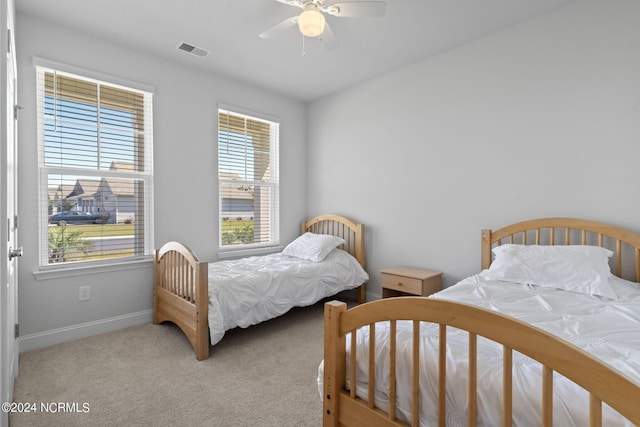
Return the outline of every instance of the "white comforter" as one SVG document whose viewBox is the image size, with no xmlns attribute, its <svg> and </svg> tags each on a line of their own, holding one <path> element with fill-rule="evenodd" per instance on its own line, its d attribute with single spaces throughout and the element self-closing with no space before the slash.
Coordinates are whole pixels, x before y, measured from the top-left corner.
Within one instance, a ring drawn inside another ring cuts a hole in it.
<svg viewBox="0 0 640 427">
<path fill-rule="evenodd" d="M 485 280 L 480 273 L 432 296 L 436 298 L 459 301 L 510 315 L 561 337 L 614 367 L 630 379 L 640 384 L 640 286 L 613 277 L 609 280 L 619 298 L 615 300 L 568 291 L 495 281 Z M 492 426 L 501 425 L 502 403 L 502 346 L 479 337 L 478 350 L 478 401 L 479 425 Z M 466 425 L 468 359 L 467 355 L 468 333 L 448 327 L 447 345 L 447 426 Z M 540 426 L 541 390 L 541 365 L 521 354 L 513 353 L 513 416 L 515 426 Z M 420 382 L 421 407 L 420 420 L 422 426 L 437 426 L 437 362 L 438 329 L 436 325 L 422 324 L 421 355 L 429 355 L 423 363 Z M 588 426 L 588 396 L 584 389 L 554 373 L 554 425 L 567 426 Z M 411 322 L 398 322 L 397 389 L 397 410 L 399 418 L 409 422 L 411 411 Z M 376 405 L 386 410 L 388 406 L 388 322 L 376 324 Z M 358 331 L 357 395 L 367 399 L 368 356 L 368 327 Z M 603 425 L 614 426 L 631 425 L 608 406 L 603 404 Z"/>
<path fill-rule="evenodd" d="M 214 345 L 222 339 L 226 331 L 235 327 L 247 327 L 284 314 L 293 307 L 311 305 L 323 298 L 333 295 L 341 291 L 354 288 L 368 281 L 369 277 L 354 257 L 342 250 L 336 249 L 321 262 L 314 262 L 284 255 L 280 253 L 211 263 L 208 270 L 209 294 L 208 318 L 211 342 Z"/>
</svg>

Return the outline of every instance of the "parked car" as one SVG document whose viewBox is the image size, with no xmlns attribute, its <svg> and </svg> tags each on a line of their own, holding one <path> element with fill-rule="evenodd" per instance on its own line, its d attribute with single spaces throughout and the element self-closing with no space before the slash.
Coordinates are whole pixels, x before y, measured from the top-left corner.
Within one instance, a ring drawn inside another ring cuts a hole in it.
<svg viewBox="0 0 640 427">
<path fill-rule="evenodd" d="M 97 216 L 96 220 L 96 224 L 115 224 L 116 222 L 116 215 L 108 212 L 101 212 L 94 214 Z"/>
<path fill-rule="evenodd" d="M 97 223 L 101 219 L 100 215 L 85 212 L 77 211 L 63 211 L 50 216 L 49 219 L 49 223 L 61 225 L 70 224 L 80 224 Z"/>
</svg>

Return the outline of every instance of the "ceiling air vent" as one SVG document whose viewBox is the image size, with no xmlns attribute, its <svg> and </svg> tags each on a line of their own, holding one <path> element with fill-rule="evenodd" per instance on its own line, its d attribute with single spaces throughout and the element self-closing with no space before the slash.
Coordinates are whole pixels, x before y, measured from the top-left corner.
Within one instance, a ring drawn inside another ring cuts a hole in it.
<svg viewBox="0 0 640 427">
<path fill-rule="evenodd" d="M 185 42 L 181 42 L 177 45 L 177 49 L 197 56 L 203 58 L 209 55 L 210 52 L 208 50 L 201 48 L 195 46 Z"/>
</svg>

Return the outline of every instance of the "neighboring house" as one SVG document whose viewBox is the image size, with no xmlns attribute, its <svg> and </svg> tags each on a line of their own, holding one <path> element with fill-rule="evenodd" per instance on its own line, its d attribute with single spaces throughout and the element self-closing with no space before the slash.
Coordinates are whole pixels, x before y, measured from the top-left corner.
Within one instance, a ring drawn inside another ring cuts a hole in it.
<svg viewBox="0 0 640 427">
<path fill-rule="evenodd" d="M 235 219 L 240 217 L 243 219 L 253 219 L 254 215 L 254 195 L 252 189 L 238 183 L 230 182 L 229 180 L 240 180 L 240 174 L 220 172 L 219 175 L 221 182 L 220 190 L 222 203 L 221 210 L 221 216 L 224 218 Z"/>
<path fill-rule="evenodd" d="M 66 210 L 74 210 L 93 213 L 108 213 L 116 222 L 135 221 L 135 190 L 133 180 L 116 178 L 103 178 L 99 180 L 78 179 L 74 186 L 61 184 L 57 187 L 49 189 L 49 209 L 51 214 Z"/>
<path fill-rule="evenodd" d="M 65 200 L 66 196 L 72 192 L 74 188 L 74 185 L 61 184 L 56 187 L 50 187 L 48 190 L 48 214 L 51 215 L 59 212 L 70 209 L 69 201 Z"/>
<path fill-rule="evenodd" d="M 134 181 L 130 179 L 114 178 L 101 178 L 98 189 L 94 195 L 94 199 L 99 212 L 107 212 L 115 216 L 115 222 L 134 221 L 136 208 L 135 185 Z"/>
<path fill-rule="evenodd" d="M 98 190 L 100 182 L 99 180 L 84 179 L 78 179 L 75 184 L 72 191 L 64 197 L 66 200 L 73 203 L 74 207 L 69 210 L 74 210 L 92 213 L 96 212 L 100 212 L 99 206 L 96 206 L 94 202 L 94 195 Z"/>
</svg>

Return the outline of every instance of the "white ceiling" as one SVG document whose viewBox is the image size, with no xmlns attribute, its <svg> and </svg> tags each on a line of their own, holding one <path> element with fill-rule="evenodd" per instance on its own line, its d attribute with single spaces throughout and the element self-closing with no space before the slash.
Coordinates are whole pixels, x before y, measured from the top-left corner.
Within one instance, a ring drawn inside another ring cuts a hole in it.
<svg viewBox="0 0 640 427">
<path fill-rule="evenodd" d="M 300 9 L 272 0 L 16 0 L 17 14 L 26 14 L 57 23 L 118 44 L 123 44 L 169 60 L 234 78 L 303 101 L 310 101 L 502 29 L 575 0 L 387 0 L 387 14 L 381 18 L 340 18 L 332 16 L 326 17 L 341 46 L 328 52 L 317 39 L 305 39 L 306 55 L 302 56 L 302 37 L 295 26 L 271 41 L 259 38 L 258 34 L 286 18 L 298 14 Z M 202 59 L 175 49 L 180 40 L 211 51 L 209 56 Z M 327 4 L 337 3 L 343 0 L 328 0 Z"/>
</svg>

